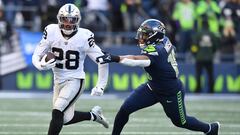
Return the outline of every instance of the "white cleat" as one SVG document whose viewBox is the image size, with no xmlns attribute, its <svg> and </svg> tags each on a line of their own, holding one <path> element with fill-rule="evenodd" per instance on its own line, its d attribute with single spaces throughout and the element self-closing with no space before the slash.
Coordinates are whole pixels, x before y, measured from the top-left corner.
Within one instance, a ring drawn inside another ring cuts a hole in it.
<svg viewBox="0 0 240 135">
<path fill-rule="evenodd" d="M 99 106 L 94 106 L 91 110 L 92 113 L 96 115 L 96 120 L 95 121 L 101 124 L 106 128 L 109 128 L 109 123 L 103 115 L 102 112 L 102 108 Z"/>
</svg>

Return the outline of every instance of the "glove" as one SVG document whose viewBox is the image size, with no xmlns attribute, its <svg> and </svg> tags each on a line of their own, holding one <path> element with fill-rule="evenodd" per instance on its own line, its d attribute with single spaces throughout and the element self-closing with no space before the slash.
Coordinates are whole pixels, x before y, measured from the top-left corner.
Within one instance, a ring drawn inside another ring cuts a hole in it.
<svg viewBox="0 0 240 135">
<path fill-rule="evenodd" d="M 56 60 L 54 59 L 52 59 L 46 62 L 45 60 L 47 56 L 46 53 L 41 60 L 40 63 L 40 67 L 41 65 L 42 70 L 47 70 L 52 68 L 55 67 L 56 63 Z"/>
<path fill-rule="evenodd" d="M 104 92 L 103 90 L 105 89 L 98 87 L 94 87 L 91 91 L 91 96 L 102 96 Z"/>
<path fill-rule="evenodd" d="M 119 62 L 120 61 L 120 57 L 118 56 L 112 55 L 108 53 L 106 54 L 105 54 L 96 58 L 96 62 L 102 64 L 114 62 Z"/>
</svg>

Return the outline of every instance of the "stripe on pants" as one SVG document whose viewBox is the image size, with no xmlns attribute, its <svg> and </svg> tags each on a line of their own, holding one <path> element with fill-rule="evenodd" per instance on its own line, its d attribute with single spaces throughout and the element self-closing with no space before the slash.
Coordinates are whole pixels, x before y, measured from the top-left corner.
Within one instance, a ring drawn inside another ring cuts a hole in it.
<svg viewBox="0 0 240 135">
<path fill-rule="evenodd" d="M 181 123 L 183 126 L 186 122 L 186 120 L 183 107 L 182 93 L 180 90 L 177 94 L 178 104 L 179 113 L 181 122 Z"/>
<path fill-rule="evenodd" d="M 81 92 L 84 80 L 85 79 L 80 79 L 80 87 L 77 93 L 74 97 L 69 103 L 63 111 L 64 112 L 71 106 L 76 99 L 80 93 Z"/>
</svg>

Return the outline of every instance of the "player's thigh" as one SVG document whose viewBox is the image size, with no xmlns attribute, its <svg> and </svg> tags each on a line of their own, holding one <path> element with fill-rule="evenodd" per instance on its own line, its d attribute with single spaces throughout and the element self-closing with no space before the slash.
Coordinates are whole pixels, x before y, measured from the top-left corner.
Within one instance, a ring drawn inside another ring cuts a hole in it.
<svg viewBox="0 0 240 135">
<path fill-rule="evenodd" d="M 158 102 L 156 98 L 155 97 L 154 93 L 150 90 L 146 84 L 145 84 L 143 85 L 142 85 L 132 92 L 128 98 L 126 99 L 121 107 L 121 109 L 123 109 L 128 112 L 131 113 L 140 109 L 148 107 L 153 105 Z"/>
<path fill-rule="evenodd" d="M 63 88 L 64 84 L 65 83 L 54 83 L 53 92 L 53 105 L 54 105 L 59 95 L 61 89 Z"/>
<path fill-rule="evenodd" d="M 175 95 L 169 96 L 162 96 L 161 99 L 161 103 L 163 106 L 163 108 L 166 114 L 172 121 L 172 122 L 177 124 L 180 123 L 184 124 L 186 121 L 186 115 L 184 99 L 184 95 L 183 91 L 178 91 Z"/>
<path fill-rule="evenodd" d="M 57 109 L 63 112 L 65 111 L 75 103 L 78 98 L 82 93 L 84 90 L 84 80 L 82 79 L 71 79 L 70 81 L 69 79 L 60 91 L 58 96 L 54 104 L 54 109 Z"/>
</svg>

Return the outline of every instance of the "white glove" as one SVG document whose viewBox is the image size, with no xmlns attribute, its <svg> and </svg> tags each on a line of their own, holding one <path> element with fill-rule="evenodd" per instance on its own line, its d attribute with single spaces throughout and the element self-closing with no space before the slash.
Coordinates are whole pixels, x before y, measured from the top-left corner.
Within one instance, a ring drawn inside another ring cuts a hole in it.
<svg viewBox="0 0 240 135">
<path fill-rule="evenodd" d="M 91 96 L 102 96 L 104 92 L 103 90 L 105 89 L 95 86 L 97 87 L 94 87 L 91 91 Z"/>
<path fill-rule="evenodd" d="M 52 68 L 55 67 L 56 63 L 56 60 L 54 59 L 52 59 L 47 62 L 45 60 L 47 56 L 46 53 L 42 58 L 40 62 L 41 69 L 43 70 L 47 70 Z"/>
</svg>

